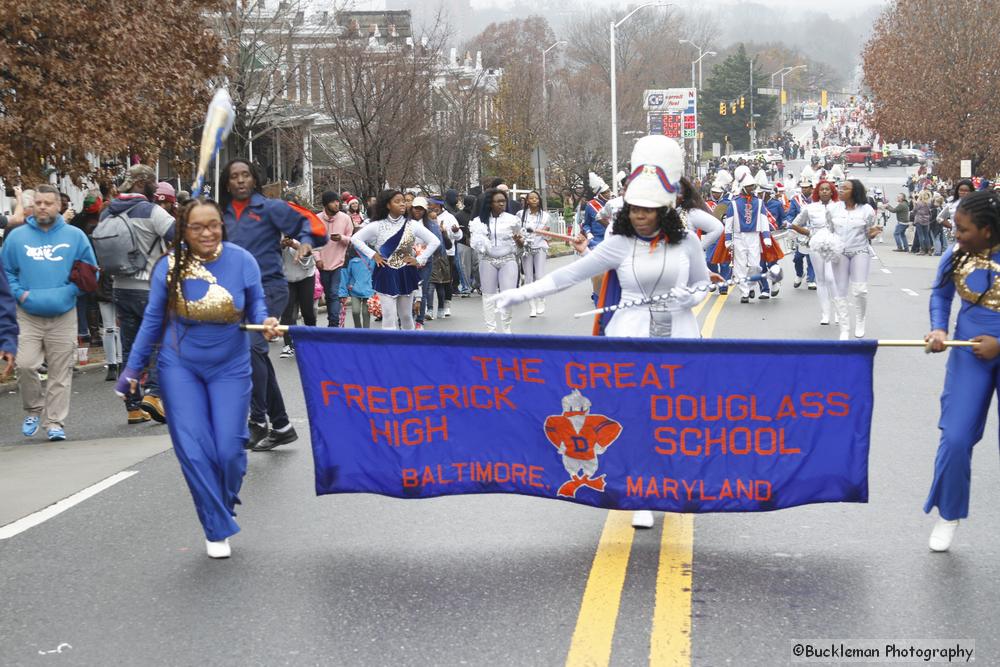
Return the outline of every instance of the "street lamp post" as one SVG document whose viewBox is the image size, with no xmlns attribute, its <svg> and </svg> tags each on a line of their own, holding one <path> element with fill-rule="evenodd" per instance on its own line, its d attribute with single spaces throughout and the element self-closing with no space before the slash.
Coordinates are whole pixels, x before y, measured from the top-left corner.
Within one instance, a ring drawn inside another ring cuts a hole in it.
<svg viewBox="0 0 1000 667">
<path fill-rule="evenodd" d="M 616 70 L 616 29 L 640 10 L 651 6 L 663 7 L 670 6 L 666 2 L 647 2 L 637 7 L 617 22 L 611 21 L 609 25 L 610 49 L 610 75 L 611 97 L 611 124 L 612 158 L 611 172 L 612 176 L 612 192 L 617 195 L 618 180 L 614 177 L 618 169 L 617 113 Z"/>
<path fill-rule="evenodd" d="M 784 101 L 785 97 L 784 88 L 784 77 L 797 69 L 807 70 L 807 66 L 803 64 L 787 68 L 787 71 L 780 73 L 780 88 L 781 92 L 780 105 L 782 117 L 782 128 L 785 118 L 785 105 Z"/>
<path fill-rule="evenodd" d="M 692 68 L 691 72 L 692 82 L 691 86 L 699 91 L 702 89 L 702 61 L 704 57 L 718 55 L 713 51 L 703 51 L 702 47 L 690 40 L 686 39 L 680 39 L 678 43 L 685 44 L 689 44 L 698 50 L 698 58 L 692 62 Z M 699 141 L 697 137 L 694 137 L 693 146 L 695 170 L 697 172 L 700 159 Z M 695 66 L 698 65 L 698 73 L 697 86 L 695 80 Z"/>
<path fill-rule="evenodd" d="M 559 40 L 547 48 L 542 51 L 542 89 L 543 109 L 547 112 L 547 96 L 546 73 L 546 57 L 548 52 L 558 47 L 558 46 L 567 44 L 566 40 Z"/>
</svg>

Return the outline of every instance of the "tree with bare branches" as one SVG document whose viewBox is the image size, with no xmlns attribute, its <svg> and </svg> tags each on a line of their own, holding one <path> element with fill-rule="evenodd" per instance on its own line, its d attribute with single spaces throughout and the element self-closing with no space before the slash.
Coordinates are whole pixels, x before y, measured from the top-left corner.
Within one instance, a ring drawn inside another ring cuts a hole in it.
<svg viewBox="0 0 1000 667">
<path fill-rule="evenodd" d="M 935 168 L 946 177 L 958 177 L 960 159 L 972 159 L 974 173 L 993 174 L 1000 171 L 1000 110 L 996 103 L 1000 93 L 1000 81 L 996 63 L 1000 61 L 1000 45 L 992 37 L 1000 27 L 1000 4 L 968 0 L 955 0 L 943 3 L 932 0 L 896 0 L 879 17 L 863 55 L 864 80 L 873 95 L 874 111 L 870 122 L 886 141 L 910 140 L 933 143 L 940 159 Z"/>
</svg>

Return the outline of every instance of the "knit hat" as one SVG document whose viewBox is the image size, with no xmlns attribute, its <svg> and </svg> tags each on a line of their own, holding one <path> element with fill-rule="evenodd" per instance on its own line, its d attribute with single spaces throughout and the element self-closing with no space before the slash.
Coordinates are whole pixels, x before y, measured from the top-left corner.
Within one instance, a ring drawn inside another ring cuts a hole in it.
<svg viewBox="0 0 1000 667">
<path fill-rule="evenodd" d="M 630 162 L 632 169 L 624 199 L 627 204 L 648 208 L 674 207 L 683 171 L 683 152 L 677 142 L 663 135 L 650 135 L 639 138 L 633 149 Z"/>
<path fill-rule="evenodd" d="M 176 193 L 174 187 L 168 182 L 164 181 L 157 184 L 156 192 L 154 198 L 156 202 L 167 202 L 176 203 Z"/>
<path fill-rule="evenodd" d="M 336 201 L 338 202 L 342 199 L 338 193 L 332 191 L 328 191 L 323 193 L 322 198 L 322 203 L 324 207 L 331 202 Z"/>
<path fill-rule="evenodd" d="M 453 207 L 457 206 L 458 198 L 458 194 L 457 190 L 453 189 L 448 189 L 445 193 L 444 197 L 447 204 Z"/>
<path fill-rule="evenodd" d="M 94 190 L 87 193 L 84 198 L 83 205 L 83 212 L 87 214 L 99 214 L 103 205 L 103 200 L 99 191 Z"/>
</svg>

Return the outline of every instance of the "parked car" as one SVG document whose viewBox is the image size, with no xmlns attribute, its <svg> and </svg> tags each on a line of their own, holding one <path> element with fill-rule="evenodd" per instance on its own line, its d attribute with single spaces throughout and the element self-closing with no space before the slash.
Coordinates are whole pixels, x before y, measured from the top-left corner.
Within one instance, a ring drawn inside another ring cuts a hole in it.
<svg viewBox="0 0 1000 667">
<path fill-rule="evenodd" d="M 917 163 L 917 158 L 906 149 L 893 149 L 888 152 L 887 158 L 890 164 L 894 164 L 900 166 L 906 165 L 911 166 Z"/>
<path fill-rule="evenodd" d="M 843 153 L 841 158 L 846 167 L 855 164 L 867 165 L 870 164 L 884 166 L 888 165 L 887 159 L 880 150 L 876 150 L 869 146 L 849 146 Z"/>
</svg>

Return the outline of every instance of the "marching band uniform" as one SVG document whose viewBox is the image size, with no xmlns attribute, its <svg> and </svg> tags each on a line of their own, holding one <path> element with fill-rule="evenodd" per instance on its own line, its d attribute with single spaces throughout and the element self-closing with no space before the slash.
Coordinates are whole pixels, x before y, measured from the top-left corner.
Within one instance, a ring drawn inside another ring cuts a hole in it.
<svg viewBox="0 0 1000 667">
<path fill-rule="evenodd" d="M 471 248 L 479 254 L 479 266 L 484 318 L 488 333 L 497 332 L 496 308 L 486 296 L 516 287 L 518 279 L 518 269 L 516 257 L 517 247 L 515 239 L 521 233 L 520 220 L 510 213 L 502 212 L 499 217 L 493 217 L 491 212 L 487 222 L 478 217 L 470 221 Z M 500 312 L 502 333 L 511 333 L 512 313 L 508 310 Z"/>
<path fill-rule="evenodd" d="M 252 385 L 249 335 L 237 326 L 243 321 L 260 324 L 268 317 L 260 271 L 252 254 L 229 242 L 223 242 L 213 260 L 202 260 L 188 254 L 179 287 L 167 283 L 175 262 L 173 252 L 155 265 L 150 280 L 150 298 L 141 327 L 116 391 L 128 387 L 128 379 L 137 378 L 147 363 L 155 344 L 160 344 L 157 362 L 164 402 L 173 417 L 167 423 L 176 456 L 191 493 L 208 542 L 222 542 L 240 530 L 233 517 L 247 462 L 244 446 L 249 440 L 248 422 Z M 167 311 L 170 289 L 177 290 L 176 312 Z"/>
<path fill-rule="evenodd" d="M 525 283 L 530 283 L 543 277 L 549 245 L 546 237 L 536 233 L 534 230 L 549 230 L 549 213 L 540 207 L 538 214 L 532 214 L 526 204 L 519 215 L 521 227 L 526 231 L 521 265 Z M 545 312 L 544 299 L 531 299 L 530 304 L 530 317 L 535 317 Z"/>
<path fill-rule="evenodd" d="M 773 244 L 769 225 L 763 202 L 758 198 L 744 191 L 734 199 L 725 220 L 726 244 L 732 244 L 734 277 L 738 280 L 744 280 L 752 274 L 757 272 L 761 261 L 761 244 Z M 741 303 L 747 303 L 754 294 L 749 283 L 741 282 L 740 287 L 742 294 Z M 756 185 L 753 177 L 748 175 L 739 181 L 740 189 Z"/>
<path fill-rule="evenodd" d="M 846 298 L 849 288 L 854 300 L 855 312 L 855 337 L 864 337 L 868 294 L 868 279 L 871 261 L 869 231 L 876 226 L 876 213 L 869 204 L 861 204 L 852 209 L 845 209 L 845 215 L 833 217 L 834 230 L 844 242 L 843 256 L 833 263 L 834 277 L 837 284 L 837 292 Z M 841 330 L 850 326 L 842 317 L 840 322 Z"/>
<path fill-rule="evenodd" d="M 772 232 L 784 227 L 785 213 L 783 203 L 773 195 L 773 186 L 766 184 L 763 188 L 765 213 L 768 219 L 769 226 Z M 773 291 L 767 278 L 763 278 L 757 282 L 761 285 L 761 299 L 766 299 L 772 296 L 778 296 L 779 284 L 775 283 Z M 760 266 L 761 272 L 766 273 L 769 268 L 778 262 L 770 261 L 763 257 Z"/>
<path fill-rule="evenodd" d="M 677 209 L 682 220 L 689 231 L 699 237 L 703 250 L 714 249 L 723 232 L 723 225 L 711 214 L 699 208 L 685 208 L 681 206 Z"/>
<path fill-rule="evenodd" d="M 386 262 L 386 266 L 376 266 L 373 272 L 373 287 L 378 295 L 383 314 L 382 328 L 388 330 L 397 329 L 397 317 L 402 330 L 415 330 L 415 323 L 413 317 L 413 294 L 420 282 L 420 270 L 434 254 L 442 241 L 421 222 L 402 217 L 370 221 L 349 238 L 356 250 L 369 259 L 375 257 L 376 249 Z M 404 259 L 415 256 L 418 267 L 407 264 Z M 417 242 L 426 246 L 418 253 L 414 252 Z"/>
<path fill-rule="evenodd" d="M 959 347 L 949 350 L 944 388 L 941 398 L 940 442 L 935 462 L 934 477 L 924 508 L 929 513 L 936 505 L 942 522 L 955 522 L 968 516 L 971 474 L 971 458 L 974 445 L 982 438 L 989 412 L 992 393 L 1000 392 L 1000 357 L 990 360 L 981 360 L 975 357 L 971 348 Z M 1000 285 L 994 279 L 1000 272 L 1000 245 L 971 256 L 955 270 L 951 281 L 942 282 L 955 250 L 954 245 L 942 255 L 930 301 L 931 328 L 947 331 L 953 298 L 958 293 L 960 304 L 954 335 L 954 340 L 964 340 L 980 335 L 1000 337 Z M 932 535 L 932 550 L 946 550 L 947 546 L 935 548 Z"/>
<path fill-rule="evenodd" d="M 706 200 L 706 204 L 716 219 L 721 221 L 726 215 L 731 205 L 729 196 L 725 194 L 725 188 L 731 184 L 732 176 L 725 170 L 720 170 L 717 174 L 710 191 L 710 198 Z M 730 262 L 720 263 L 713 262 L 714 248 L 708 248 L 706 254 L 706 261 L 710 268 L 727 280 L 732 277 L 732 267 Z M 719 295 L 728 294 L 728 286 L 724 285 L 719 290 Z"/>
<path fill-rule="evenodd" d="M 700 327 L 691 309 L 706 298 L 710 276 L 702 248 L 695 235 L 689 232 L 679 243 L 670 243 L 663 234 L 650 238 L 612 233 L 599 245 L 580 259 L 536 281 L 516 289 L 506 290 L 495 298 L 496 307 L 506 309 L 517 303 L 554 293 L 607 271 L 613 273 L 605 281 L 605 287 L 616 278 L 621 287 L 621 301 L 638 300 L 669 292 L 675 297 L 650 306 L 627 308 L 614 312 L 604 331 L 607 336 L 645 337 L 700 338 Z M 642 137 L 636 144 L 630 161 L 634 168 L 625 197 L 626 204 L 650 208 L 674 207 L 683 167 L 683 154 L 676 142 L 661 135 Z M 653 524 L 652 513 L 644 510 L 634 513 L 633 526 L 650 528 Z"/>
<path fill-rule="evenodd" d="M 803 247 L 807 250 L 802 244 L 801 234 L 793 233 L 793 245 L 794 251 L 793 262 L 796 278 L 793 286 L 798 287 L 805 276 L 808 289 L 816 289 L 814 267 L 811 258 L 807 253 L 802 251 Z M 789 202 L 785 218 L 789 221 L 795 220 L 810 200 L 800 191 L 793 196 Z M 812 188 L 812 181 L 804 178 L 799 183 L 800 188 L 807 187 Z"/>
<path fill-rule="evenodd" d="M 805 245 L 813 264 L 821 310 L 820 325 L 829 325 L 831 298 L 837 309 L 838 319 L 842 322 L 848 320 L 847 304 L 845 296 L 837 294 L 832 264 Z M 835 220 L 845 216 L 846 212 L 842 202 L 836 199 L 837 189 L 830 184 L 835 197 L 825 205 L 820 201 L 814 201 L 805 206 L 793 222 L 794 225 L 808 229 L 811 235 L 822 229 L 835 230 Z M 846 324 L 841 324 L 841 334 L 847 333 Z M 817 196 L 816 187 L 813 196 Z"/>
</svg>

